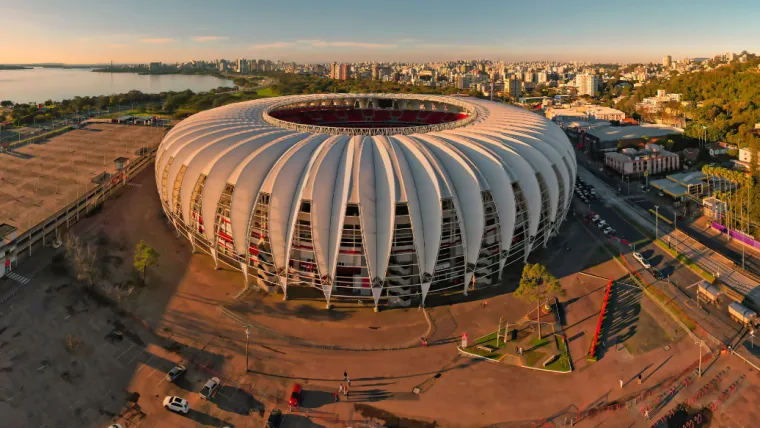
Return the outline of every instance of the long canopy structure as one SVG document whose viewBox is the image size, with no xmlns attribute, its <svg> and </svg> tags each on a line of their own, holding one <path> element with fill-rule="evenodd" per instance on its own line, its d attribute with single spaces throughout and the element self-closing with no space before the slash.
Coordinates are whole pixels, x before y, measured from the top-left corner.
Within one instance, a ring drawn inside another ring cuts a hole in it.
<svg viewBox="0 0 760 428">
<path fill-rule="evenodd" d="M 464 290 L 497 282 L 506 263 L 524 262 L 532 250 L 546 243 L 558 230 L 569 209 L 576 175 L 576 159 L 570 143 L 561 128 L 537 114 L 512 106 L 471 98 L 400 94 L 322 94 L 261 99 L 224 106 L 193 115 L 173 128 L 165 137 L 158 150 L 154 173 L 166 215 L 195 248 L 211 255 L 216 262 L 242 271 L 246 284 L 286 294 L 294 287 L 312 287 L 322 292 L 329 305 L 331 298 L 369 299 L 390 305 L 407 306 L 414 300 L 423 305 L 427 295 L 458 287 Z"/>
</svg>

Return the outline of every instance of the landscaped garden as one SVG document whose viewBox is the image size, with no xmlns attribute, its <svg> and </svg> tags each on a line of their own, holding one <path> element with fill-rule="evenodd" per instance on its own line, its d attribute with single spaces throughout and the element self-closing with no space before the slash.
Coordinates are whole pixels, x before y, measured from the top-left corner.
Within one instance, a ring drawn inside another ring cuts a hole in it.
<svg viewBox="0 0 760 428">
<path fill-rule="evenodd" d="M 536 369 L 566 373 L 572 371 L 571 361 L 565 337 L 561 334 L 549 333 L 539 339 L 534 323 L 525 323 L 518 326 L 510 326 L 505 340 L 504 330 L 498 333 L 494 332 L 479 338 L 465 348 L 459 348 L 462 352 L 496 362 Z"/>
</svg>

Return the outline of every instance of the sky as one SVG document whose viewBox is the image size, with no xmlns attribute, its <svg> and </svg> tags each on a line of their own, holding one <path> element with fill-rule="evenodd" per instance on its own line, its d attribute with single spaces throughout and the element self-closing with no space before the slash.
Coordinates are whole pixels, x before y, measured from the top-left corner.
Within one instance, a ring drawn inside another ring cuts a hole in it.
<svg viewBox="0 0 760 428">
<path fill-rule="evenodd" d="M 659 62 L 667 53 L 675 59 L 706 57 L 727 52 L 760 52 L 760 0 L 638 0 L 634 2 L 591 0 L 482 0 L 478 1 L 454 0 L 175 0 L 0 0 L 0 64 L 59 62 L 71 64 L 168 62 L 223 58 L 268 59 L 301 62 L 412 61 L 419 62 L 485 58 L 508 61 L 541 60 L 611 62 Z"/>
</svg>

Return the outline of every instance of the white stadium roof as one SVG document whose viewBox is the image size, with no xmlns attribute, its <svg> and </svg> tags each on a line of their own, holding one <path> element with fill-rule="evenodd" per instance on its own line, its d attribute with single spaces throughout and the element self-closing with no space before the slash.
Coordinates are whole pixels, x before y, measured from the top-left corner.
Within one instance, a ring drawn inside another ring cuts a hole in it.
<svg viewBox="0 0 760 428">
<path fill-rule="evenodd" d="M 176 125 L 166 136 L 157 151 L 156 178 L 165 210 L 178 210 L 185 220 L 191 219 L 191 198 L 201 175 L 206 176 L 201 199 L 202 218 L 213 219 L 227 185 L 234 185 L 229 220 L 235 253 L 246 255 L 249 243 L 249 224 L 259 193 L 271 194 L 268 228 L 275 266 L 289 266 L 295 227 L 301 201 L 310 201 L 315 264 L 322 277 L 334 278 L 347 204 L 359 204 L 365 257 L 371 278 L 385 279 L 394 231 L 395 204 L 408 203 L 420 273 L 434 273 L 441 237 L 441 200 L 450 197 L 455 207 L 461 231 L 466 264 L 476 264 L 485 227 L 481 192 L 489 190 L 497 207 L 501 243 L 511 243 L 517 212 L 512 183 L 518 183 L 527 206 L 529 236 L 537 236 L 542 208 L 547 209 L 552 233 L 557 230 L 570 204 L 576 173 L 576 159 L 570 143 L 561 128 L 543 117 L 517 107 L 477 99 L 432 96 L 323 94 L 262 99 L 234 104 L 198 113 Z M 371 98 L 411 99 L 423 103 L 455 105 L 471 114 L 467 119 L 443 125 L 393 129 L 351 129 L 289 124 L 269 116 L 268 112 L 283 105 L 366 99 Z M 215 242 L 215 229 L 208 224 L 204 231 L 208 242 Z M 549 199 L 542 202 L 541 187 L 536 172 L 541 174 Z M 422 301 L 431 282 L 422 278 Z M 280 285 L 287 294 L 287 278 L 282 275 Z M 473 274 L 469 271 L 463 281 L 468 284 Z M 532 248 L 530 242 L 525 247 L 525 258 Z"/>
</svg>

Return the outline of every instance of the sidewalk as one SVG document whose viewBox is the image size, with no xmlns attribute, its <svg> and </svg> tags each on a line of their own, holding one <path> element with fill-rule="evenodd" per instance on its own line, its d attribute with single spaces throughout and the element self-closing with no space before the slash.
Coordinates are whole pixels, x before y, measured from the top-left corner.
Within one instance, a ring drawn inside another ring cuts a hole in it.
<svg viewBox="0 0 760 428">
<path fill-rule="evenodd" d="M 760 289 L 757 282 L 739 272 L 731 266 L 726 266 L 724 258 L 695 240 L 678 231 L 666 230 L 659 226 L 659 237 L 666 242 L 670 240 L 677 251 L 690 259 L 703 269 L 710 272 L 729 286 L 760 305 Z M 654 224 L 650 214 L 637 207 L 630 205 L 605 183 L 579 164 L 579 175 L 588 183 L 593 184 L 600 197 L 631 220 L 646 230 L 654 231 Z"/>
</svg>

